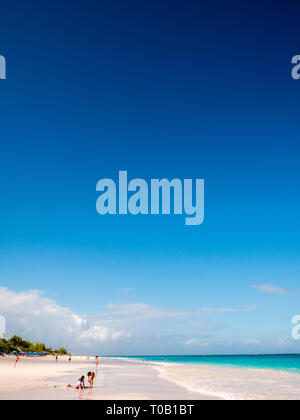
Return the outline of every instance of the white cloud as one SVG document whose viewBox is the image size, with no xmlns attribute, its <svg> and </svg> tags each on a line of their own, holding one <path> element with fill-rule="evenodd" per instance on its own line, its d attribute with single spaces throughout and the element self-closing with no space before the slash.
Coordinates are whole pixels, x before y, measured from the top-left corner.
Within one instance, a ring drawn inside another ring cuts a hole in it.
<svg viewBox="0 0 300 420">
<path fill-rule="evenodd" d="M 48 298 L 40 291 L 35 290 L 16 292 L 0 286 L 0 314 L 6 317 L 8 335 L 16 334 L 32 341 L 43 341 L 47 346 L 58 347 L 67 347 L 71 352 L 78 353 L 84 352 L 110 354 L 121 353 L 125 354 L 151 352 L 168 352 L 178 349 L 184 349 L 185 345 L 202 345 L 203 335 L 206 334 L 209 326 L 210 333 L 218 331 L 220 327 L 215 327 L 203 320 L 203 315 L 218 314 L 230 312 L 255 310 L 255 306 L 240 308 L 202 308 L 191 311 L 156 307 L 143 303 L 108 304 L 102 313 L 91 316 L 76 313 L 69 308 L 60 305 L 53 300 Z M 198 339 L 189 339 L 196 329 L 191 325 L 191 321 L 198 322 L 197 333 Z"/>
<path fill-rule="evenodd" d="M 111 316 L 117 317 L 128 318 L 139 317 L 145 319 L 150 319 L 175 318 L 183 318 L 189 316 L 190 312 L 172 310 L 154 307 L 153 306 L 141 303 L 130 303 L 128 304 L 123 304 L 117 305 L 111 304 L 107 305 Z"/>
<path fill-rule="evenodd" d="M 266 284 L 262 285 L 253 285 L 252 287 L 264 293 L 269 293 L 279 295 L 293 295 L 296 293 L 287 290 L 280 287 L 279 287 Z"/>
<path fill-rule="evenodd" d="M 277 343 L 274 344 L 276 344 L 280 347 L 288 347 L 292 346 L 292 344 L 288 336 L 283 336 L 278 339 Z"/>
<path fill-rule="evenodd" d="M 207 308 L 205 307 L 200 309 L 199 312 L 206 313 L 221 313 L 240 312 L 245 312 L 252 311 L 258 308 L 258 305 L 249 305 L 249 306 L 238 308 Z"/>
<path fill-rule="evenodd" d="M 187 340 L 185 344 L 188 346 L 190 346 L 196 343 L 197 343 L 198 339 L 199 338 L 193 338 L 188 340 Z"/>
<path fill-rule="evenodd" d="M 126 292 L 124 293 L 128 292 L 131 292 L 137 290 L 134 288 L 127 287 L 129 288 L 125 288 L 119 289 L 119 292 Z"/>
<path fill-rule="evenodd" d="M 246 340 L 245 338 L 244 344 L 247 345 L 256 345 L 260 343 L 260 341 L 256 339 L 248 338 Z"/>
<path fill-rule="evenodd" d="M 64 346 L 73 348 L 78 351 L 81 347 L 90 347 L 96 344 L 100 344 L 108 341 L 112 342 L 121 337 L 129 337 L 129 333 L 125 329 L 119 330 L 111 326 L 102 325 L 87 317 L 79 315 L 73 312 L 68 308 L 60 306 L 54 301 L 43 296 L 42 292 L 35 290 L 21 292 L 17 293 L 1 286 L 0 291 L 0 314 L 6 317 L 8 331 L 12 334 L 17 334 L 34 341 L 43 341 L 49 346 L 57 347 Z"/>
<path fill-rule="evenodd" d="M 202 341 L 198 338 L 194 338 L 187 340 L 185 343 L 186 346 L 194 346 L 196 345 L 198 347 L 206 347 L 210 344 L 208 343 L 210 342 Z"/>
</svg>

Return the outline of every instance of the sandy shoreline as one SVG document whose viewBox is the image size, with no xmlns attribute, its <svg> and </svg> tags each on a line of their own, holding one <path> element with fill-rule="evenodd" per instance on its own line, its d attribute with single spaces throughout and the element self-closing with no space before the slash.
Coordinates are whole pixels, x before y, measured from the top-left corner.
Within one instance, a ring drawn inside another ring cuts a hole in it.
<svg viewBox="0 0 300 420">
<path fill-rule="evenodd" d="M 7 393 L 16 393 L 37 387 L 48 387 L 50 383 L 51 379 L 57 379 L 69 375 L 71 378 L 75 370 L 85 370 L 94 366 L 92 359 L 88 360 L 87 357 L 76 356 L 72 358 L 72 362 L 70 364 L 67 356 L 60 357 L 58 362 L 56 363 L 55 358 L 51 356 L 43 358 L 20 358 L 20 362 L 16 365 L 15 361 L 15 357 L 0 357 L 0 398 Z"/>
<path fill-rule="evenodd" d="M 134 400 L 163 399 L 176 400 L 183 399 L 192 400 L 217 399 L 187 389 L 173 382 L 161 377 L 160 373 L 153 364 L 136 361 L 131 361 L 119 359 L 100 359 L 100 366 L 93 390 L 88 389 L 81 392 L 65 387 L 69 384 L 74 385 L 80 375 L 86 375 L 89 370 L 95 370 L 95 363 L 93 358 L 80 357 L 72 357 L 72 364 L 68 363 L 68 357 L 61 357 L 57 364 L 52 357 L 41 359 L 21 359 L 21 363 L 14 367 L 14 358 L 0 359 L 0 400 L 42 400 L 46 399 L 55 400 L 74 400 L 78 399 L 95 400 Z"/>
<path fill-rule="evenodd" d="M 68 361 L 68 357 L 61 357 L 57 364 L 52 356 L 41 359 L 21 359 L 21 363 L 14 367 L 14 358 L 0 358 L 0 400 L 10 399 L 33 400 L 43 399 L 58 400 L 201 400 L 212 399 L 216 400 L 293 399 L 300 399 L 300 374 L 271 370 L 238 368 L 213 365 L 189 365 L 174 363 L 145 362 L 141 360 L 115 359 L 110 358 L 100 359 L 100 366 L 93 390 L 76 391 L 72 388 L 67 388 L 68 384 L 74 385 L 78 378 L 82 375 L 86 375 L 89 370 L 95 370 L 95 359 L 77 356 L 72 358 L 71 365 Z"/>
</svg>

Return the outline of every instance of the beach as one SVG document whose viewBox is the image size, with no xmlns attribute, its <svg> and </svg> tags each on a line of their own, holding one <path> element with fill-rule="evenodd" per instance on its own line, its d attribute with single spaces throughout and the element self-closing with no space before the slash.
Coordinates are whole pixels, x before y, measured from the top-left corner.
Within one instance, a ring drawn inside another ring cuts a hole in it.
<svg viewBox="0 0 300 420">
<path fill-rule="evenodd" d="M 78 400 L 130 400 L 167 399 L 171 400 L 188 399 L 198 400 L 203 399 L 215 399 L 214 396 L 210 398 L 197 392 L 193 392 L 173 382 L 161 377 L 156 364 L 119 359 L 101 359 L 93 390 L 87 389 L 80 392 L 72 389 L 80 376 L 85 375 L 91 370 L 95 370 L 95 359 L 84 356 L 73 357 L 70 365 L 67 357 L 60 357 L 56 364 L 54 357 L 36 358 L 22 358 L 19 364 L 14 368 L 15 357 L 0 358 L 0 400 Z"/>
<path fill-rule="evenodd" d="M 73 387 L 80 376 L 85 375 L 91 370 L 95 370 L 95 359 L 84 356 L 75 356 L 69 365 L 68 357 L 60 357 L 56 364 L 54 357 L 36 358 L 22 358 L 19 364 L 14 368 L 14 358 L 0 358 L 0 400 L 6 400 L 109 400 L 244 400 L 267 399 L 300 399 L 300 374 L 268 369 L 250 369 L 209 365 L 190 365 L 123 359 L 101 358 L 97 375 L 93 389 L 86 389 L 82 391 L 75 391 Z"/>
</svg>

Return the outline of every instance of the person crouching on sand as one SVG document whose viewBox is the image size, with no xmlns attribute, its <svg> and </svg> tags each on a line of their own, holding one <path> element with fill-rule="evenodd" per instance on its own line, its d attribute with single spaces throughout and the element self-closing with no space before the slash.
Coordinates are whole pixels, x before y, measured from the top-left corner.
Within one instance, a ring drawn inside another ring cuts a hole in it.
<svg viewBox="0 0 300 420">
<path fill-rule="evenodd" d="M 91 388 L 92 388 L 94 384 L 95 374 L 94 372 L 88 372 L 88 374 L 87 375 L 90 387 Z"/>
<path fill-rule="evenodd" d="M 85 388 L 84 380 L 85 378 L 83 375 L 78 381 L 75 387 L 75 389 L 80 390 L 86 389 Z"/>
</svg>

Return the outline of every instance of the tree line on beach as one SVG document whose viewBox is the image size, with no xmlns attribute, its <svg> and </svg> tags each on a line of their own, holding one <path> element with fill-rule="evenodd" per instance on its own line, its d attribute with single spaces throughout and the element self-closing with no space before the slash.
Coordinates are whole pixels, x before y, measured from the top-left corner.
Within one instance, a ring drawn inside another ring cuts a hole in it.
<svg viewBox="0 0 300 420">
<path fill-rule="evenodd" d="M 20 337 L 15 335 L 8 340 L 4 339 L 0 339 L 0 353 L 4 353 L 8 354 L 13 352 L 36 353 L 44 353 L 60 355 L 67 355 L 68 353 L 66 349 L 62 347 L 63 348 L 53 350 L 52 348 L 47 348 L 44 344 L 39 342 L 35 343 L 31 343 L 30 341 L 24 340 Z"/>
</svg>

